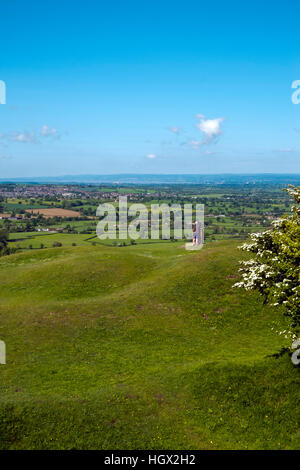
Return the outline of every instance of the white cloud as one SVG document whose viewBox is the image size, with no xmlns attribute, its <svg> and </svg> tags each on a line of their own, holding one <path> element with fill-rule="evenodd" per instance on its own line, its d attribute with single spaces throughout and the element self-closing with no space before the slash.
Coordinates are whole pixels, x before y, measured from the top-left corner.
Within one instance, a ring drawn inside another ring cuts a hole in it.
<svg viewBox="0 0 300 470">
<path fill-rule="evenodd" d="M 8 139 L 8 140 L 21 143 L 31 143 L 36 142 L 36 138 L 34 134 L 35 133 L 30 133 L 26 131 L 24 132 L 13 132 L 9 134 Z"/>
<path fill-rule="evenodd" d="M 289 153 L 295 151 L 291 148 L 280 148 L 279 150 L 278 148 L 278 152 L 285 153 Z"/>
<path fill-rule="evenodd" d="M 21 132 L 17 131 L 13 131 L 6 134 L 0 133 L 0 139 L 1 141 L 0 146 L 7 147 L 7 143 L 11 142 L 24 143 L 40 143 L 39 137 L 44 138 L 48 138 L 50 137 L 54 139 L 60 139 L 60 134 L 56 128 L 52 128 L 46 125 L 44 125 L 38 133 L 34 132 L 24 131 Z"/>
<path fill-rule="evenodd" d="M 180 132 L 180 128 L 176 126 L 172 126 L 168 128 L 171 132 L 178 135 Z"/>
<path fill-rule="evenodd" d="M 154 154 L 148 154 L 146 157 L 149 159 L 155 159 L 156 157 L 156 155 Z"/>
<path fill-rule="evenodd" d="M 203 141 L 191 141 L 187 143 L 189 144 L 188 145 L 195 150 L 196 150 L 202 147 L 204 143 Z M 213 151 L 209 150 L 205 150 L 204 153 L 204 155 L 213 155 L 214 153 Z"/>
<path fill-rule="evenodd" d="M 224 118 L 223 117 L 212 119 L 205 119 L 205 115 L 198 114 L 196 117 L 201 121 L 195 125 L 203 135 L 204 133 L 204 139 L 201 144 L 206 144 L 211 142 L 215 140 L 222 132 L 221 125 L 224 120 Z"/>
<path fill-rule="evenodd" d="M 59 138 L 59 134 L 56 128 L 50 128 L 49 126 L 45 125 L 44 124 L 40 133 L 42 137 L 50 137 L 50 136 Z"/>
<path fill-rule="evenodd" d="M 189 144 L 193 149 L 197 149 L 201 147 L 203 144 L 203 142 L 201 141 L 191 140 L 193 141 L 188 142 L 188 146 Z"/>
</svg>

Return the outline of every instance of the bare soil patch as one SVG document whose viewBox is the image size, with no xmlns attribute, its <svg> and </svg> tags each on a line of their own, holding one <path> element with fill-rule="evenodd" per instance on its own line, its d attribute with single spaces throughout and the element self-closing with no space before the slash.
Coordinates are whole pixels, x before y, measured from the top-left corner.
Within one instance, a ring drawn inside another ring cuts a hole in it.
<svg viewBox="0 0 300 470">
<path fill-rule="evenodd" d="M 27 209 L 26 211 L 27 213 L 31 213 L 35 215 L 42 215 L 48 218 L 59 217 L 67 217 L 65 218 L 73 217 L 77 217 L 77 218 L 81 217 L 81 216 L 80 212 L 59 208 L 49 208 L 44 209 L 43 208 L 39 209 Z"/>
</svg>

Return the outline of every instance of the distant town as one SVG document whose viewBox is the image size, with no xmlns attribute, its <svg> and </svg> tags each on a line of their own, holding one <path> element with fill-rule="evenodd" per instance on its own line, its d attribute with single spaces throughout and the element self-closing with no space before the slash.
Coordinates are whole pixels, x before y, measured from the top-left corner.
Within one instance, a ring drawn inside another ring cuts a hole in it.
<svg viewBox="0 0 300 470">
<path fill-rule="evenodd" d="M 8 233 L 8 247 L 12 252 L 30 249 L 39 249 L 45 247 L 93 244 L 101 243 L 96 234 L 97 219 L 96 212 L 98 205 L 106 201 L 117 206 L 120 195 L 127 196 L 129 204 L 139 202 L 150 208 L 151 204 L 197 204 L 205 204 L 205 237 L 207 241 L 235 238 L 246 239 L 249 232 L 262 231 L 269 227 L 274 219 L 286 212 L 290 212 L 290 204 L 282 184 L 264 184 L 250 186 L 231 184 L 196 185 L 192 184 L 131 185 L 95 184 L 33 184 L 1 183 L 0 188 L 0 227 Z M 125 240 L 120 246 L 132 243 L 132 240 Z M 107 241 L 113 245 L 117 242 Z"/>
</svg>

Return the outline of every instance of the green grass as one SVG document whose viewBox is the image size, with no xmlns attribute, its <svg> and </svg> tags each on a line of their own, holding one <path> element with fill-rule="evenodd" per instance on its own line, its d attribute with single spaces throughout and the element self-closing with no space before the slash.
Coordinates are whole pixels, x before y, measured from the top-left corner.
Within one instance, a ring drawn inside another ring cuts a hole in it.
<svg viewBox="0 0 300 470">
<path fill-rule="evenodd" d="M 125 240 L 117 240 L 117 241 L 110 239 L 99 240 L 95 232 L 83 234 L 38 232 L 17 232 L 15 233 L 10 233 L 9 240 L 9 247 L 18 249 L 19 250 L 27 250 L 32 249 L 34 250 L 41 249 L 41 244 L 44 245 L 43 248 L 49 248 L 53 247 L 53 244 L 57 242 L 61 243 L 63 247 L 71 247 L 74 243 L 77 246 L 89 246 L 94 245 L 103 246 L 116 246 L 123 243 L 129 246 L 131 241 L 130 237 Z M 139 244 L 169 244 L 169 241 L 165 241 L 148 239 L 139 239 L 134 243 Z"/>
<path fill-rule="evenodd" d="M 38 232 L 19 232 L 15 233 L 11 233 L 9 247 L 17 247 L 21 249 L 29 249 L 30 245 L 34 249 L 40 249 L 41 244 L 43 244 L 45 248 L 51 248 L 55 242 L 60 242 L 65 247 L 71 247 L 74 242 L 76 245 L 85 246 L 89 246 L 93 240 L 87 240 L 93 236 L 93 234 L 76 234 L 60 233 Z"/>
<path fill-rule="evenodd" d="M 0 338 L 7 344 L 7 365 L 0 366 L 0 449 L 280 449 L 300 449 L 300 373 L 286 354 L 278 359 L 272 356 L 282 348 L 282 338 L 271 332 L 271 326 L 284 327 L 284 321 L 279 311 L 263 306 L 257 296 L 232 288 L 241 255 L 234 241 L 223 241 L 207 245 L 200 252 L 186 252 L 181 242 L 144 244 L 119 248 L 104 245 L 68 247 L 26 251 L 0 259 L 1 292 L 0 299 Z"/>
</svg>

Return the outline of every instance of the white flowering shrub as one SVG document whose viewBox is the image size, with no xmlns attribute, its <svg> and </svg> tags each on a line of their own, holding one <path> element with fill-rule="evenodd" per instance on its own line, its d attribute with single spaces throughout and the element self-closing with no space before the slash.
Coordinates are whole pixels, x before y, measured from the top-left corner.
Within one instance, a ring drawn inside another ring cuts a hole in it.
<svg viewBox="0 0 300 470">
<path fill-rule="evenodd" d="M 242 261 L 240 271 L 242 275 L 242 280 L 234 285 L 234 287 L 241 287 L 247 290 L 257 290 L 264 298 L 264 302 L 276 306 L 283 305 L 285 312 L 291 319 L 291 326 L 293 329 L 293 337 L 297 336 L 300 330 L 300 211 L 300 187 L 289 186 L 289 188 L 284 190 L 292 196 L 296 203 L 291 210 L 291 215 L 286 215 L 279 219 L 274 221 L 271 229 L 261 233 L 254 233 L 250 235 L 250 242 L 244 244 L 239 248 L 253 254 L 253 258 L 248 261 Z"/>
</svg>

